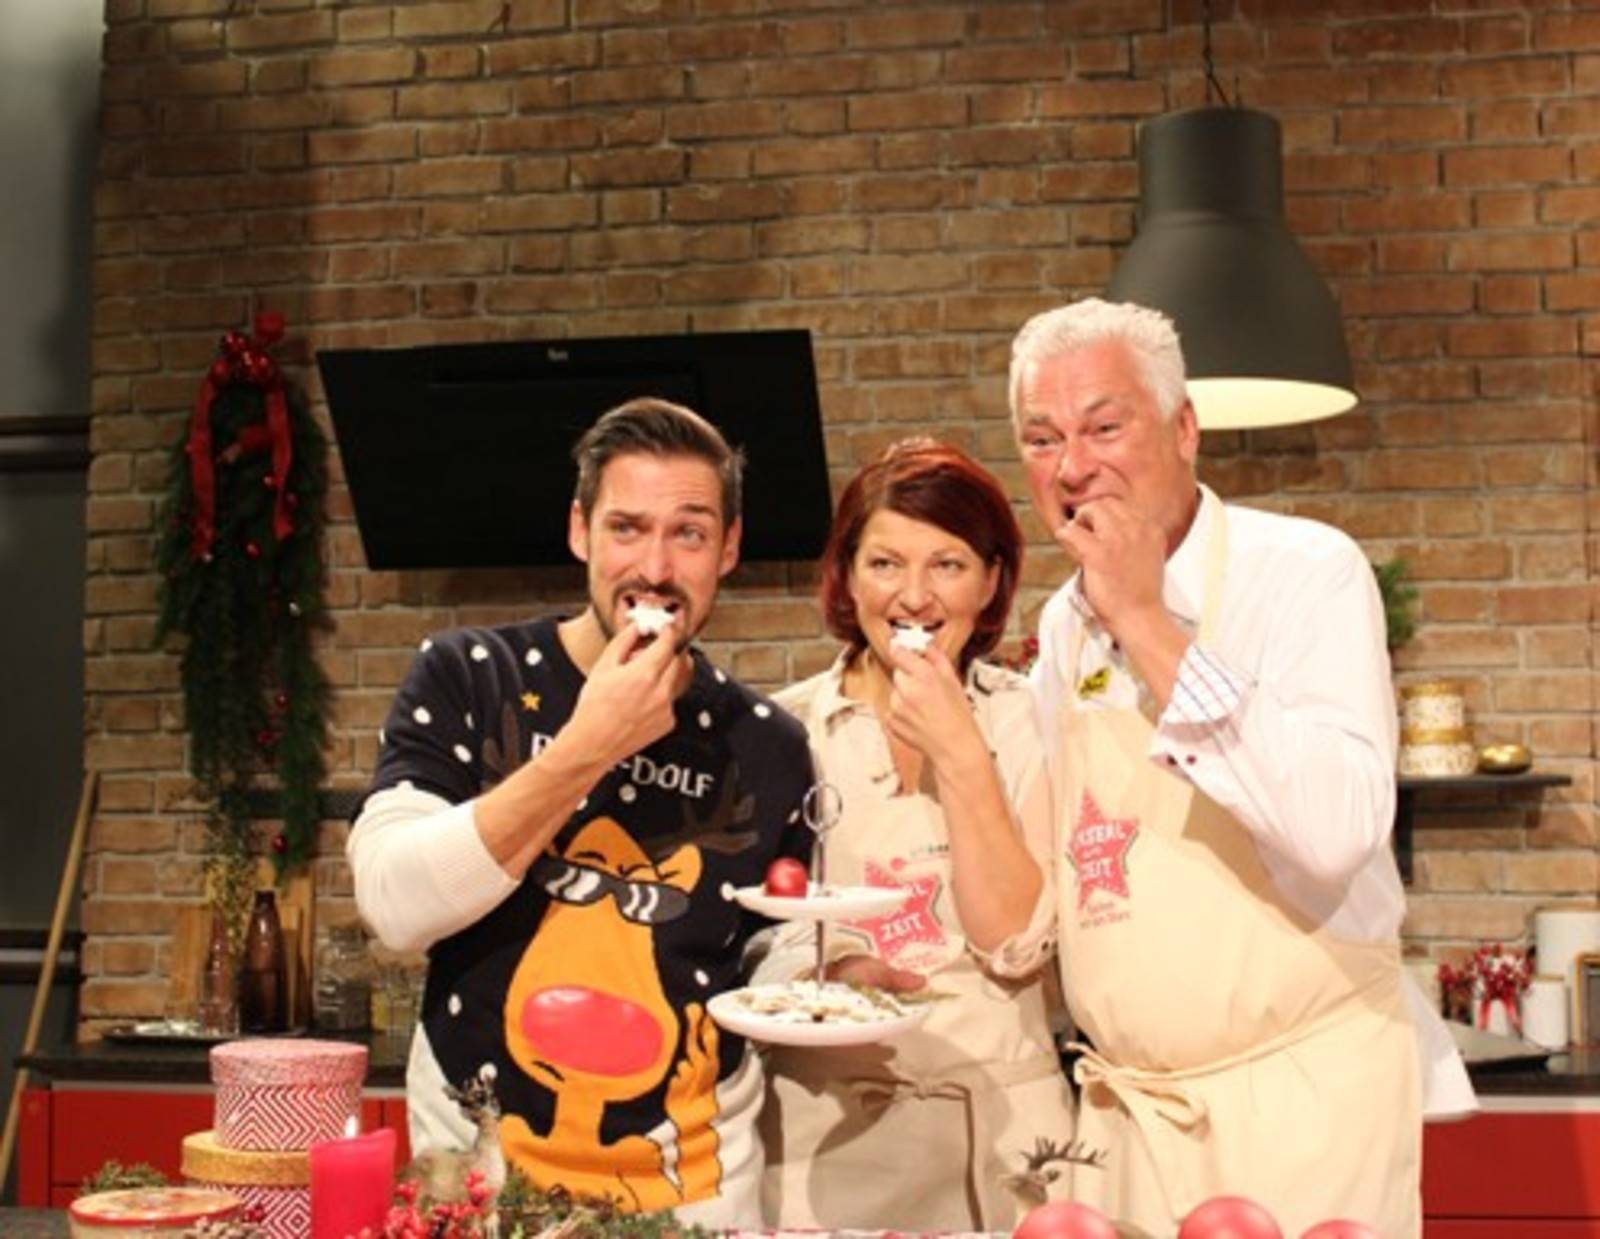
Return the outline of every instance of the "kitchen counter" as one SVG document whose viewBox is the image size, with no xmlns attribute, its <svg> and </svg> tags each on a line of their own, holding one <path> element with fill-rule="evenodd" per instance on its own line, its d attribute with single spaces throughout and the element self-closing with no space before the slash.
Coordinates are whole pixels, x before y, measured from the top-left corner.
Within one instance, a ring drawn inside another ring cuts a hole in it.
<svg viewBox="0 0 1600 1239">
<path fill-rule="evenodd" d="M 202 1045 L 171 1045 L 155 1043 L 122 1044 L 102 1041 L 90 1043 L 48 1047 L 18 1057 L 17 1063 L 54 1084 L 92 1083 L 183 1085 L 210 1085 L 209 1047 Z M 366 1088 L 403 1090 L 410 1037 L 378 1036 L 339 1037 L 369 1046 L 369 1063 Z"/>
<path fill-rule="evenodd" d="M 0 1234 L 9 1239 L 67 1239 L 70 1233 L 68 1214 L 63 1210 L 25 1209 L 0 1207 Z"/>
<path fill-rule="evenodd" d="M 1600 1097 L 1600 1048 L 1581 1048 L 1551 1055 L 1543 1064 L 1533 1061 L 1516 1061 L 1499 1064 L 1479 1064 L 1469 1068 L 1473 1084 L 1480 1097 L 1537 1095 L 1541 1096 Z"/>
<path fill-rule="evenodd" d="M 120 1084 L 203 1085 L 210 1084 L 208 1050 L 205 1046 L 95 1043 L 46 1048 L 18 1058 L 18 1063 L 57 1086 L 78 1083 Z M 1553 1054 L 1542 1064 L 1534 1060 L 1472 1066 L 1471 1075 L 1479 1095 L 1600 1096 L 1600 1047 Z M 371 1090 L 404 1090 L 409 1038 L 381 1035 L 368 1038 L 346 1038 L 367 1043 L 370 1055 L 366 1087 Z"/>
</svg>

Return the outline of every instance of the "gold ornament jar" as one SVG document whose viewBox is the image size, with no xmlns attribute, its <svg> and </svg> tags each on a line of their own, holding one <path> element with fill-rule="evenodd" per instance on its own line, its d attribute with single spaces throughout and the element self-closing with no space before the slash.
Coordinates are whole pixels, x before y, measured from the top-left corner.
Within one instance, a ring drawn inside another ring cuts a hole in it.
<svg viewBox="0 0 1600 1239">
<path fill-rule="evenodd" d="M 1399 691 L 1401 729 L 1412 731 L 1439 731 L 1461 729 L 1466 726 L 1466 711 L 1463 687 L 1458 681 L 1436 680 L 1402 686 Z"/>
<path fill-rule="evenodd" d="M 1402 730 L 1398 761 L 1399 775 L 1410 777 L 1459 777 L 1473 774 L 1477 767 L 1477 752 L 1472 742 L 1471 733 L 1465 728 Z"/>
</svg>

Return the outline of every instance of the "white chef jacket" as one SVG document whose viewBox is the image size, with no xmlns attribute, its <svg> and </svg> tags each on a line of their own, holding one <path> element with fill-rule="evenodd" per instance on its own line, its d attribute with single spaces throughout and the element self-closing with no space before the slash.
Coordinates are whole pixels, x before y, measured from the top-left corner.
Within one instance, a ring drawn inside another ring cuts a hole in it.
<svg viewBox="0 0 1600 1239">
<path fill-rule="evenodd" d="M 1184 776 L 1249 830 L 1267 873 L 1290 904 L 1340 937 L 1371 942 L 1398 938 L 1406 900 L 1390 844 L 1394 815 L 1397 726 L 1382 607 L 1370 563 L 1350 537 L 1321 523 L 1228 505 L 1226 573 L 1215 642 L 1187 648 L 1170 702 L 1156 721 L 1149 759 Z M 1048 601 L 1040 617 L 1039 656 L 1030 678 L 1046 725 L 1062 710 L 1135 705 L 1143 690 L 1114 638 L 1094 619 L 1076 572 Z M 1417 1034 L 1424 1081 L 1424 1111 L 1430 1118 L 1472 1111 L 1477 1105 L 1458 1052 L 1442 1021 L 1407 973 L 1405 989 Z M 1200 510 L 1164 569 L 1163 597 L 1170 614 L 1191 633 L 1198 623 L 1212 510 L 1221 500 L 1202 485 Z M 1079 664 L 1064 666 L 1076 625 L 1086 626 Z"/>
</svg>

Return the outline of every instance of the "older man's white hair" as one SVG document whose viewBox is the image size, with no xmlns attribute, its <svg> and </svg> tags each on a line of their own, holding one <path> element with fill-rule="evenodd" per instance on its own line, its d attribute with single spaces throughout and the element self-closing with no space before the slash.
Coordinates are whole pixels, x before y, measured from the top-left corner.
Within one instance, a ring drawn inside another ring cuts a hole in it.
<svg viewBox="0 0 1600 1239">
<path fill-rule="evenodd" d="M 1164 419 L 1171 419 L 1185 399 L 1185 365 L 1178 335 L 1172 320 L 1158 311 L 1131 303 L 1114 303 L 1093 297 L 1035 315 L 1025 323 L 1013 341 L 1009 379 L 1009 401 L 1013 422 L 1019 417 L 1021 385 L 1028 372 L 1050 358 L 1072 353 L 1108 339 L 1120 340 L 1127 346 Z"/>
</svg>

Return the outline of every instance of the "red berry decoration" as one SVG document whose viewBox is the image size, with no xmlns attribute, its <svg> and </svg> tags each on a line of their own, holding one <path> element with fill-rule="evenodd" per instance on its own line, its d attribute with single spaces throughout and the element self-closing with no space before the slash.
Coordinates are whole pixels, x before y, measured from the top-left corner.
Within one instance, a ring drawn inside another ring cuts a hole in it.
<svg viewBox="0 0 1600 1239">
<path fill-rule="evenodd" d="M 271 843 L 272 850 L 277 854 L 282 855 L 286 851 L 288 844 L 287 838 L 284 833 L 280 832 L 273 836 Z"/>
<path fill-rule="evenodd" d="M 286 693 L 280 691 L 274 694 L 273 702 L 274 706 L 280 711 L 286 709 L 288 705 L 288 698 Z"/>
<path fill-rule="evenodd" d="M 1362 1222 L 1346 1219 L 1330 1219 L 1318 1223 L 1305 1232 L 1301 1239 L 1381 1239 L 1376 1230 Z"/>
<path fill-rule="evenodd" d="M 276 744 L 278 737 L 271 729 L 261 729 L 256 734 L 255 739 L 258 746 L 263 749 L 268 749 L 272 747 Z"/>
<path fill-rule="evenodd" d="M 1105 1215 L 1088 1205 L 1067 1201 L 1053 1201 L 1033 1208 L 1023 1219 L 1013 1233 L 1013 1239 L 1117 1239 L 1117 1229 Z"/>
<path fill-rule="evenodd" d="M 259 544 L 252 539 L 245 544 L 244 551 L 248 558 L 253 559 L 258 559 L 261 554 L 261 548 Z"/>
<path fill-rule="evenodd" d="M 809 881 L 806 866 L 797 859 L 782 857 L 772 862 L 765 875 L 764 889 L 766 894 L 777 897 L 803 897 L 808 893 Z"/>
<path fill-rule="evenodd" d="M 1242 1197 L 1224 1196 L 1213 1198 L 1201 1204 L 1182 1221 L 1177 1239 L 1283 1239 L 1282 1231 L 1267 1210 L 1255 1202 Z"/>
</svg>

